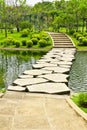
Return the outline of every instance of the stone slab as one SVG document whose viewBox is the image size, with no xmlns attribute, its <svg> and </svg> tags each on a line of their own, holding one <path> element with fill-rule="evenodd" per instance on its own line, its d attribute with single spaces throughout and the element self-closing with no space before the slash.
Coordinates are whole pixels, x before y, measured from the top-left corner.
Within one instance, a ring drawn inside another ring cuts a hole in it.
<svg viewBox="0 0 87 130">
<path fill-rule="evenodd" d="M 36 69 L 32 70 L 28 70 L 24 71 L 24 74 L 36 76 L 41 75 L 52 73 L 52 71 L 43 70 L 41 69 Z"/>
<path fill-rule="evenodd" d="M 8 86 L 7 90 L 12 91 L 14 91 L 25 92 L 25 90 L 26 88 L 19 86 Z"/>
<path fill-rule="evenodd" d="M 72 62 L 65 61 L 61 61 L 56 64 L 60 65 L 72 65 Z"/>
<path fill-rule="evenodd" d="M 18 78 L 26 79 L 27 78 L 33 78 L 33 76 L 31 75 L 27 75 L 23 74 L 25 75 L 19 75 Z"/>
<path fill-rule="evenodd" d="M 33 85 L 27 86 L 28 91 L 31 92 L 39 92 L 43 93 L 56 94 L 60 94 L 64 93 L 62 94 L 66 93 L 70 93 L 70 89 L 63 83 L 45 83 L 43 84 Z"/>
<path fill-rule="evenodd" d="M 49 81 L 43 78 L 29 78 L 31 79 L 27 78 L 29 79 L 16 79 L 13 83 L 20 86 L 25 86 L 35 84 L 48 82 L 46 81 Z"/>
<path fill-rule="evenodd" d="M 70 69 L 69 68 L 57 67 L 46 67 L 42 69 L 47 70 L 51 70 L 55 73 L 65 73 L 69 72 Z"/>
<path fill-rule="evenodd" d="M 68 82 L 67 79 L 69 76 L 70 75 L 56 73 L 55 74 L 51 74 L 43 75 L 43 79 L 44 78 L 48 80 L 54 82 L 56 82 L 59 83 L 57 82 L 61 83 L 59 82 L 63 83 Z"/>
</svg>

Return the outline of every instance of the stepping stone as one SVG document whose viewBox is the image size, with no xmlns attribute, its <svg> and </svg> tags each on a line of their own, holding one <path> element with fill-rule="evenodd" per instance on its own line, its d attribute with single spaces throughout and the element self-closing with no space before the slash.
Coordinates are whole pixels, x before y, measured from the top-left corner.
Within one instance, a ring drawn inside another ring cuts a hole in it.
<svg viewBox="0 0 87 130">
<path fill-rule="evenodd" d="M 68 68 L 56 67 L 46 67 L 42 69 L 45 70 L 51 70 L 56 73 L 64 73 L 69 72 L 70 69 Z"/>
<path fill-rule="evenodd" d="M 70 69 L 72 67 L 69 65 L 59 65 L 59 67 L 67 68 Z"/>
<path fill-rule="evenodd" d="M 65 61 L 61 61 L 56 64 L 60 65 L 72 65 L 72 62 Z"/>
<path fill-rule="evenodd" d="M 52 73 L 52 71 L 43 70 L 41 69 L 42 70 L 36 69 L 32 70 L 28 70 L 24 71 L 24 74 L 30 75 L 34 75 L 32 76 L 35 77 L 39 75 L 42 75 Z"/>
<path fill-rule="evenodd" d="M 67 94 L 65 93 L 69 94 L 70 93 L 70 89 L 63 83 L 46 83 L 42 84 L 34 85 L 27 86 L 28 91 L 31 92 L 38 92 L 39 94 L 39 92 L 43 93 L 56 94 Z"/>
<path fill-rule="evenodd" d="M 67 79 L 69 76 L 70 75 L 55 73 L 57 74 L 51 74 L 43 75 L 43 79 L 44 78 L 50 81 L 59 83 L 62 82 L 60 83 L 64 83 L 68 82 Z"/>
<path fill-rule="evenodd" d="M 25 79 L 28 78 L 33 78 L 33 76 L 31 75 L 21 75 L 17 77 L 20 78 Z"/>
<path fill-rule="evenodd" d="M 47 80 L 43 78 L 29 78 L 31 79 L 27 78 L 29 79 L 16 79 L 13 83 L 20 86 L 24 86 L 36 84 L 40 83 L 44 83 L 48 81 L 49 80 Z"/>
<path fill-rule="evenodd" d="M 8 86 L 7 90 L 12 91 L 17 91 L 22 92 L 26 91 L 26 88 L 19 86 Z"/>
<path fill-rule="evenodd" d="M 44 67 L 44 65 L 42 64 L 34 64 L 31 66 L 35 69 L 40 69 Z"/>
</svg>

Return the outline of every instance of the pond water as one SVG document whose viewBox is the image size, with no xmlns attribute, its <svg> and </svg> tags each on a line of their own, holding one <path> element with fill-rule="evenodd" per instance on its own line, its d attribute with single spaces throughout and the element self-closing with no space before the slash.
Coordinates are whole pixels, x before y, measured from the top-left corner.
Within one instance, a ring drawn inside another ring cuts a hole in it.
<svg viewBox="0 0 87 130">
<path fill-rule="evenodd" d="M 11 85 L 14 80 L 18 77 L 18 75 L 22 74 L 25 70 L 30 69 L 32 69 L 32 64 L 33 64 L 39 59 L 40 59 L 41 56 L 47 52 L 41 52 L 37 51 L 39 52 L 24 51 L 11 51 L 1 50 L 0 53 L 0 89 L 5 88 L 9 85 Z"/>
<path fill-rule="evenodd" d="M 73 63 L 70 73 L 70 77 L 68 85 L 73 91 L 78 92 L 82 92 L 87 91 L 87 52 L 83 51 L 85 52 L 80 51 L 78 52 L 77 52 L 75 56 L 76 58 L 76 59 Z"/>
</svg>

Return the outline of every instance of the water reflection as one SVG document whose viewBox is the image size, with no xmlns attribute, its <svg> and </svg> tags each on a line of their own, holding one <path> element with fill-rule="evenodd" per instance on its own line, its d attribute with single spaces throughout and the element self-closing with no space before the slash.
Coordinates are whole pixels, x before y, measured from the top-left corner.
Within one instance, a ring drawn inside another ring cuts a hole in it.
<svg viewBox="0 0 87 130">
<path fill-rule="evenodd" d="M 28 69 L 32 69 L 32 63 L 33 65 L 36 61 L 38 59 L 44 54 L 46 53 L 44 52 L 39 52 L 23 51 L 2 51 L 1 49 L 0 54 L 0 88 L 3 88 L 8 86 L 8 85 L 12 84 L 12 83 L 18 76 L 19 75 L 24 72 L 24 71 Z"/>
<path fill-rule="evenodd" d="M 87 52 L 77 52 L 75 58 L 76 56 L 76 59 L 73 64 L 70 72 L 70 77 L 68 86 L 74 91 L 76 92 L 87 91 Z"/>
</svg>

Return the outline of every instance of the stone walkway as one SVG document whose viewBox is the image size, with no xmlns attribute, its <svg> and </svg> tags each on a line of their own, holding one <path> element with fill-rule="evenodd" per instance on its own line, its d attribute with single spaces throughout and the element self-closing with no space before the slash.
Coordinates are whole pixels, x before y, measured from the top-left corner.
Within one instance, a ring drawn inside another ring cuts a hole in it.
<svg viewBox="0 0 87 130">
<path fill-rule="evenodd" d="M 24 73 L 17 78 L 13 83 L 13 85 L 8 86 L 8 90 L 11 91 L 26 91 L 30 93 L 33 92 L 43 93 L 56 94 L 68 94 L 70 93 L 70 89 L 67 87 L 69 75 L 70 67 L 71 69 L 72 62 L 75 58 L 74 59 L 74 55 L 76 51 L 76 49 L 74 48 L 57 48 L 59 49 L 54 48 L 50 51 L 39 60 L 38 60 L 36 64 L 33 65 L 33 70 L 28 70 L 24 71 Z"/>
<path fill-rule="evenodd" d="M 66 101 L 66 96 L 51 95 L 43 94 L 31 94 L 23 92 L 15 92 L 7 91 L 7 92 L 3 98 L 1 99 L 0 100 L 0 130 L 87 130 L 87 122 L 80 116 L 70 107 Z"/>
</svg>

